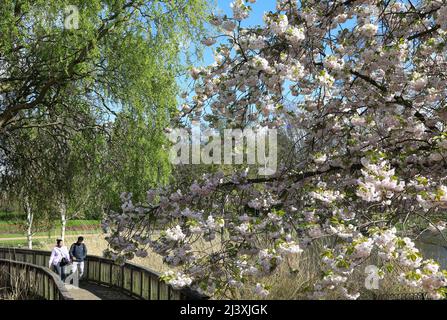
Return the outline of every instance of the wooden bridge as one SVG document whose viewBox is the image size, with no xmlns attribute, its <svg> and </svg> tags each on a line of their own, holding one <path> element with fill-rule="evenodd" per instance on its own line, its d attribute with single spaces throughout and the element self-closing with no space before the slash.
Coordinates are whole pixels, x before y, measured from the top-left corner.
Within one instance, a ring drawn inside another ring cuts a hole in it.
<svg viewBox="0 0 447 320">
<path fill-rule="evenodd" d="M 119 265 L 108 259 L 89 255 L 85 262 L 85 269 L 83 279 L 79 288 L 65 284 L 60 280 L 59 276 L 48 268 L 50 252 L 35 250 L 7 248 L 0 248 L 0 272 L 2 276 L 0 287 L 12 287 L 14 279 L 20 279 L 28 285 L 34 295 L 42 299 L 51 300 L 117 300 L 128 299 L 151 300 L 200 300 L 208 298 L 190 289 L 175 290 L 171 286 L 160 280 L 160 274 L 147 268 L 130 263 Z"/>
<path fill-rule="evenodd" d="M 89 255 L 85 262 L 84 281 L 81 281 L 79 288 L 65 284 L 60 280 L 59 276 L 48 268 L 50 252 L 44 251 L 24 249 L 0 248 L 0 288 L 11 287 L 18 284 L 11 283 L 17 279 L 27 284 L 31 290 L 33 295 L 41 299 L 50 300 L 128 300 L 132 299 L 143 300 L 201 300 L 209 298 L 190 289 L 175 290 L 171 286 L 160 280 L 160 274 L 147 268 L 130 263 L 126 263 L 121 266 L 108 259 Z M 370 300 L 424 300 L 428 297 L 423 293 L 400 293 L 396 294 L 373 295 L 366 298 Z"/>
</svg>

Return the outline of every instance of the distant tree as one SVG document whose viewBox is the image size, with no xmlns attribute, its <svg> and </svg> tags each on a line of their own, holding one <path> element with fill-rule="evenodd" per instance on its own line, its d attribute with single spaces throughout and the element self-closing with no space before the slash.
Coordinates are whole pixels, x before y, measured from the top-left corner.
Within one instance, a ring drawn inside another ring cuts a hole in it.
<svg viewBox="0 0 447 320">
<path fill-rule="evenodd" d="M 147 186 L 155 187 L 158 185 L 164 185 L 168 180 L 171 169 L 169 163 L 166 138 L 163 132 L 163 128 L 168 124 L 162 122 L 158 122 L 153 118 L 129 110 L 118 115 L 111 129 L 111 138 L 107 145 L 105 156 L 102 160 L 102 175 L 105 180 L 102 191 L 105 192 L 103 201 L 106 205 L 115 210 L 120 207 L 121 204 L 119 196 L 122 191 L 132 192 L 135 198 L 135 201 L 144 202 L 146 198 Z"/>
<path fill-rule="evenodd" d="M 207 0 L 156 1 L 138 0 L 23 0 L 6 0 L 0 2 L 0 15 L 2 19 L 0 26 L 0 174 L 23 184 L 24 200 L 29 192 L 35 195 L 33 187 L 43 182 L 47 188 L 39 189 L 59 214 L 62 222 L 61 236 L 64 236 L 66 219 L 84 210 L 92 211 L 109 206 L 108 202 L 120 198 L 116 195 L 128 188 L 138 194 L 146 183 L 152 184 L 163 179 L 169 170 L 161 136 L 158 132 L 167 124 L 171 113 L 175 112 L 177 91 L 176 76 L 185 70 L 180 55 L 189 53 L 179 49 L 187 43 L 197 41 L 204 31 L 203 23 L 208 11 Z M 48 164 L 41 170 L 27 174 L 42 164 Z M 48 148 L 37 148 L 32 144 L 37 141 Z M 118 169 L 113 159 L 124 165 Z"/>
<path fill-rule="evenodd" d="M 17 203 L 19 208 L 25 213 L 25 219 L 24 223 L 28 246 L 31 250 L 33 234 L 41 227 L 50 225 L 54 217 L 54 213 L 53 200 L 55 195 L 56 177 L 54 168 L 58 168 L 58 155 L 63 151 L 56 146 L 52 136 L 39 128 L 31 128 L 33 129 L 23 130 L 16 136 L 17 140 L 11 141 L 11 153 L 8 164 L 5 168 L 5 174 L 2 180 L 2 188 L 8 194 L 8 198 L 11 203 Z"/>
<path fill-rule="evenodd" d="M 0 27 L 0 129 L 4 132 L 30 126 L 51 126 L 63 123 L 63 119 L 53 116 L 59 113 L 75 120 L 77 127 L 85 129 L 92 125 L 83 117 L 93 110 L 98 118 L 108 118 L 123 106 L 139 101 L 139 108 L 156 108 L 154 97 L 163 95 L 164 91 L 155 94 L 152 89 L 161 85 L 171 88 L 175 85 L 173 75 L 179 71 L 179 46 L 189 38 L 196 39 L 202 28 L 203 18 L 207 11 L 206 1 L 200 0 L 159 1 L 127 0 L 74 0 L 51 0 L 23 1 L 7 0 L 0 3 L 0 13 L 2 20 Z M 64 16 L 64 11 L 68 5 L 73 5 L 78 9 L 79 29 L 67 29 L 63 22 L 73 16 Z M 151 106 L 143 103 L 151 100 Z M 50 114 L 54 117 L 41 117 Z"/>
</svg>

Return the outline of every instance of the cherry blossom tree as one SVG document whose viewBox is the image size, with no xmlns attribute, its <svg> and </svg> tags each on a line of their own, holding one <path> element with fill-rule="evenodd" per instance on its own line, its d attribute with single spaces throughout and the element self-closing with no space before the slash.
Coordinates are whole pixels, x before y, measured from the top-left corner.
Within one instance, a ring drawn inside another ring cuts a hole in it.
<svg viewBox="0 0 447 320">
<path fill-rule="evenodd" d="M 373 254 L 381 275 L 390 272 L 391 266 L 398 266 L 401 284 L 422 289 L 433 299 L 446 297 L 447 275 L 434 260 L 425 260 L 413 242 L 419 230 L 413 223 L 419 221 L 437 232 L 442 233 L 447 206 L 446 165 L 447 148 L 446 113 L 447 57 L 447 1 L 311 0 L 303 1 L 278 0 L 275 12 L 264 13 L 264 26 L 244 27 L 256 0 L 236 0 L 232 3 L 233 17 L 213 15 L 211 22 L 220 31 L 217 36 L 204 39 L 203 43 L 215 47 L 215 64 L 191 70 L 195 93 L 183 111 L 183 116 L 210 120 L 211 126 L 221 122 L 240 127 L 265 126 L 278 129 L 287 125 L 299 128 L 301 133 L 293 147 L 300 160 L 282 162 L 277 174 L 269 176 L 256 176 L 247 170 L 228 177 L 222 173 L 206 175 L 187 188 L 177 190 L 161 189 L 147 191 L 147 204 L 133 204 L 131 194 L 122 193 L 122 212 L 111 213 L 104 221 L 104 229 L 110 230 L 108 255 L 120 262 L 137 256 L 144 257 L 149 249 L 163 256 L 165 262 L 175 268 L 163 278 L 174 287 L 190 286 L 210 295 L 250 287 L 261 296 L 269 293 L 262 281 L 263 277 L 275 272 L 286 256 L 299 254 L 321 239 L 329 239 L 321 255 L 322 270 L 320 278 L 313 284 L 311 297 L 320 299 L 335 291 L 347 300 L 359 298 L 360 292 L 349 287 L 347 279 Z M 201 239 L 210 245 L 203 248 L 196 245 Z"/>
</svg>

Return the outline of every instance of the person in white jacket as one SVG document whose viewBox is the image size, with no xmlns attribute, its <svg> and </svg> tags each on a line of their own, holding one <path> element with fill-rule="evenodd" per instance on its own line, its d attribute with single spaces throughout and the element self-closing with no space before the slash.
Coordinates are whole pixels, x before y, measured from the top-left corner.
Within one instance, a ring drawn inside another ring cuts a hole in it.
<svg viewBox="0 0 447 320">
<path fill-rule="evenodd" d="M 65 274 L 64 269 L 66 265 L 70 264 L 70 256 L 67 248 L 63 244 L 63 240 L 59 239 L 58 238 L 56 246 L 53 249 L 50 257 L 49 264 L 49 268 L 54 270 L 61 278 L 62 281 L 66 280 L 65 279 Z"/>
</svg>

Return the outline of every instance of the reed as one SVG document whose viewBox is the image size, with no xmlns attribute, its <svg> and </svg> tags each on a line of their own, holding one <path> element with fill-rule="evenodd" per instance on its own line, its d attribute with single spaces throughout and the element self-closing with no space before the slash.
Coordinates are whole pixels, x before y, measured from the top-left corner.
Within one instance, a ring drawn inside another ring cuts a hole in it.
<svg viewBox="0 0 447 320">
<path fill-rule="evenodd" d="M 322 268 L 320 256 L 324 246 L 324 242 L 315 242 L 311 247 L 307 248 L 302 254 L 289 257 L 285 260 L 281 267 L 271 275 L 262 280 L 269 287 L 270 295 L 265 299 L 284 300 L 297 300 L 310 299 L 310 293 L 312 292 L 314 283 L 319 279 Z M 373 256 L 369 259 L 364 261 L 359 269 L 347 278 L 347 286 L 352 290 L 357 290 L 362 293 L 360 299 L 371 299 L 385 295 L 418 292 L 417 288 L 412 290 L 401 285 L 398 280 L 398 276 L 401 271 L 397 266 L 393 266 L 394 270 L 380 281 L 378 290 L 368 290 L 365 286 L 365 268 L 369 265 L 377 263 L 377 257 Z M 133 263 L 150 268 L 155 271 L 162 272 L 169 270 L 169 267 L 163 263 L 161 256 L 150 251 L 146 258 L 136 258 L 132 260 Z M 85 235 L 85 242 L 88 248 L 89 254 L 101 256 L 103 252 L 107 247 L 107 243 L 101 234 L 94 235 Z M 229 296 L 220 296 L 214 298 L 223 299 L 227 298 L 238 299 L 261 299 L 250 290 L 242 289 Z M 335 292 L 328 296 L 327 299 L 342 299 L 344 298 Z M 43 243 L 43 250 L 51 250 L 54 245 L 51 243 Z M 211 250 L 209 243 L 199 243 L 198 246 Z M 70 242 L 65 245 L 69 246 Z"/>
</svg>

